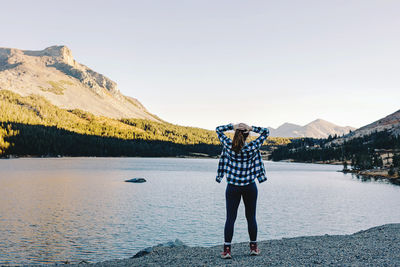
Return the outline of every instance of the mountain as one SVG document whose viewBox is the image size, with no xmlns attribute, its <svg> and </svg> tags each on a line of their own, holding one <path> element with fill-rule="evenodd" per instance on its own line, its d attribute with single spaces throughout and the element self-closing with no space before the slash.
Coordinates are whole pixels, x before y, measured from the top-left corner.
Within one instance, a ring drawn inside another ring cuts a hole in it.
<svg viewBox="0 0 400 267">
<path fill-rule="evenodd" d="M 301 131 L 302 127 L 302 126 L 290 123 L 285 123 L 275 129 L 271 127 L 269 127 L 270 132 L 270 136 L 283 137 L 298 137 L 298 132 Z"/>
<path fill-rule="evenodd" d="M 355 128 L 348 126 L 342 127 L 321 119 L 317 119 L 303 126 L 298 125 L 289 123 L 285 123 L 280 126 L 276 129 L 272 128 L 269 128 L 270 132 L 270 136 L 277 137 L 304 137 L 321 138 L 325 138 L 330 135 L 334 135 L 336 134 L 340 136 L 347 133 L 351 130 L 355 130 Z"/>
<path fill-rule="evenodd" d="M 388 130 L 393 133 L 397 135 L 400 134 L 400 110 L 397 111 L 387 116 L 372 123 L 362 127 L 355 131 L 350 134 L 349 137 L 356 137 L 361 136 L 372 133 L 373 132 L 379 132 L 384 130 Z"/>
<path fill-rule="evenodd" d="M 355 138 L 362 137 L 369 134 L 377 132 L 381 132 L 386 130 L 390 133 L 394 135 L 400 135 L 400 110 L 399 110 L 391 114 L 372 123 L 362 127 L 346 135 L 342 138 L 337 139 L 332 141 L 333 144 L 340 144 L 344 141 L 348 141 Z"/>
<path fill-rule="evenodd" d="M 138 118 L 161 122 L 162 120 L 148 111 L 137 99 L 122 95 L 117 87 L 116 83 L 103 75 L 78 62 L 73 58 L 71 50 L 65 46 L 52 46 L 40 51 L 21 50 L 12 48 L 0 48 L 0 90 L 9 90 L 24 96 L 34 94 L 42 96 L 53 104 L 61 108 L 68 109 L 80 109 L 98 115 L 113 118 Z"/>
</svg>

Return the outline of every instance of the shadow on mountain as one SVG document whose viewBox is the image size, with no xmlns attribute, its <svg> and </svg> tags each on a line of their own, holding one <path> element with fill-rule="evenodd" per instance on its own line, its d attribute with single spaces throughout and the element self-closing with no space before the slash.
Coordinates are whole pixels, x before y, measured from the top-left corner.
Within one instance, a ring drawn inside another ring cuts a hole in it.
<svg viewBox="0 0 400 267">
<path fill-rule="evenodd" d="M 23 63 L 20 62 L 12 64 L 8 64 L 7 62 L 1 62 L 0 60 L 0 71 L 4 71 L 10 69 L 11 69 L 15 68 Z"/>
<path fill-rule="evenodd" d="M 216 156 L 220 154 L 221 150 L 221 146 L 208 144 L 179 144 L 167 141 L 147 140 L 126 140 L 117 138 L 94 135 L 81 134 L 52 126 L 35 125 L 7 122 L 0 123 L 3 129 L 7 128 L 17 132 L 13 135 L 5 135 L 4 141 L 10 143 L 9 147 L 3 149 L 2 157 L 19 156 L 83 156 L 116 157 L 123 156 L 132 157 L 136 156 L 149 157 L 188 156 Z"/>
</svg>

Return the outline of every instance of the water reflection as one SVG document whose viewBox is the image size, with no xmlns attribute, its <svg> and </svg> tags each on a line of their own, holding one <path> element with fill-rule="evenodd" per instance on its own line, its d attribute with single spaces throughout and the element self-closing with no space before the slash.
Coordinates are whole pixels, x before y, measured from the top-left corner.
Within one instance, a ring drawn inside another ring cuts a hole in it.
<svg viewBox="0 0 400 267">
<path fill-rule="evenodd" d="M 63 262 L 78 263 L 83 260 L 90 262 L 130 257 L 142 248 L 177 238 L 192 246 L 208 246 L 220 244 L 223 238 L 223 226 L 225 218 L 225 180 L 221 185 L 214 182 L 218 159 L 169 159 L 117 158 L 113 159 L 91 158 L 62 158 L 58 159 L 20 159 L 0 161 L 0 264 L 23 264 Z M 350 233 L 377 225 L 400 221 L 400 187 L 381 182 L 360 183 L 358 179 L 337 172 L 339 166 L 291 163 L 267 163 L 268 182 L 259 185 L 258 214 L 259 240 L 303 235 L 334 234 Z M 240 205 L 233 242 L 247 241 L 248 237 L 243 205 Z M 145 177 L 148 182 L 141 184 L 125 183 L 126 178 Z"/>
<path fill-rule="evenodd" d="M 113 214 L 111 207 L 116 198 L 113 183 L 102 184 L 94 177 L 83 178 L 75 174 L 73 170 L 64 170 L 56 171 L 48 170 L 35 177 L 30 177 L 29 173 L 25 174 L 18 172 L 7 180 L 6 184 L 1 183 L 2 192 L 0 200 L 3 221 L 1 225 L 3 244 L 20 243 L 20 246 L 12 246 L 10 252 L 22 253 L 19 257 L 28 261 L 37 261 L 42 263 L 69 260 L 72 250 L 77 257 L 95 253 L 88 248 L 100 244 L 104 246 L 105 235 L 94 225 L 104 225 L 104 221 L 112 222 Z M 87 235 L 96 235 L 98 240 L 86 239 Z M 105 197 L 111 199 L 108 203 L 102 200 Z M 10 183 L 12 178 L 16 183 Z M 68 246 L 71 251 L 65 250 Z"/>
<path fill-rule="evenodd" d="M 377 177 L 368 176 L 352 173 L 351 174 L 351 175 L 353 179 L 355 178 L 363 182 L 372 182 L 389 183 L 395 185 L 400 185 L 400 180 L 398 177 L 397 179 L 382 177 L 377 176 Z"/>
</svg>

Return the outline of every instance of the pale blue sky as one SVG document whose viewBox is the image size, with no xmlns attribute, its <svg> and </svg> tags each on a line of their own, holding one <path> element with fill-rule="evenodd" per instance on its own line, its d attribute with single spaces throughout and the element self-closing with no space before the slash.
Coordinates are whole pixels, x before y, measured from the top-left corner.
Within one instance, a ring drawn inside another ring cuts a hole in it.
<svg viewBox="0 0 400 267">
<path fill-rule="evenodd" d="M 0 46 L 34 50 L 40 50 L 52 45 L 66 45 L 71 49 L 76 60 L 107 76 L 118 83 L 121 92 L 139 99 L 151 112 L 172 123 L 212 129 L 217 125 L 229 122 L 245 122 L 255 125 L 276 127 L 285 122 L 290 122 L 303 125 L 317 118 L 321 118 L 342 126 L 348 125 L 356 127 L 362 126 L 400 109 L 400 1 L 333 0 L 299 1 L 203 1 L 150 1 L 3 1 L 0 19 Z"/>
</svg>

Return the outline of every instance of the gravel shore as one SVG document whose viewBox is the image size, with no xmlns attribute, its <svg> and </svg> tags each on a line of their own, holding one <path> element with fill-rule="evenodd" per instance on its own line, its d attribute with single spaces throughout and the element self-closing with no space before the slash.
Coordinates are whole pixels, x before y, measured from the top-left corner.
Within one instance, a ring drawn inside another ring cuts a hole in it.
<svg viewBox="0 0 400 267">
<path fill-rule="evenodd" d="M 144 256 L 137 258 L 118 260 L 112 260 L 93 264 L 89 264 L 97 267 L 110 266 L 400 266 L 400 224 L 387 224 L 349 235 L 332 235 L 285 238 L 277 240 L 259 241 L 259 247 L 262 253 L 258 256 L 248 256 L 249 250 L 248 243 L 236 243 L 232 245 L 232 259 L 226 260 L 222 259 L 218 256 L 222 250 L 222 245 L 207 248 L 201 247 L 154 247 L 153 252 Z"/>
</svg>

